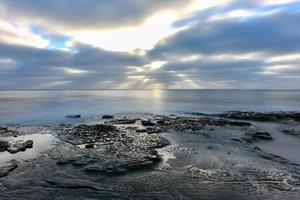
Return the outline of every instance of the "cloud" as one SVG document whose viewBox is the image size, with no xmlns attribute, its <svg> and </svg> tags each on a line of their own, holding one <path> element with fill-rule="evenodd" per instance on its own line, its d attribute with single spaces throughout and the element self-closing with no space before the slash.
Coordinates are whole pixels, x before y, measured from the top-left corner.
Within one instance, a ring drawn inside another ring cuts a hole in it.
<svg viewBox="0 0 300 200">
<path fill-rule="evenodd" d="M 176 9 L 178 10 L 192 2 L 189 0 L 185 1 L 179 0 L 165 0 L 161 1 L 137 0 L 100 0 L 71 0 L 73 1 L 65 0 L 54 1 L 50 0 L 28 0 L 24 1 L 14 0 L 2 0 L 1 3 L 0 15 L 9 18 L 13 18 L 23 23 L 34 23 L 48 28 L 52 26 L 56 28 L 69 29 L 90 29 L 88 30 L 101 29 L 140 24 L 146 18 L 160 10 L 169 10 Z"/>
<path fill-rule="evenodd" d="M 45 85 L 72 88 L 88 88 L 93 87 L 93 84 L 103 81 L 117 81 L 126 78 L 125 73 L 127 69 L 126 66 L 135 65 L 144 65 L 147 61 L 145 57 L 131 55 L 126 53 L 114 52 L 110 52 L 97 48 L 81 44 L 76 45 L 73 52 L 47 49 L 41 49 L 24 46 L 0 44 L 0 59 L 1 61 L 0 76 L 2 84 L 0 86 L 7 86 L 19 88 L 28 88 L 32 87 L 37 88 L 43 88 Z M 12 63 L 14 63 L 14 67 L 7 68 Z"/>
<path fill-rule="evenodd" d="M 47 89 L 52 88 L 81 89 L 157 89 L 161 88 L 174 89 L 229 88 L 267 88 L 294 89 L 298 87 L 300 79 L 300 28 L 298 24 L 300 17 L 300 4 L 295 1 L 281 2 L 268 0 L 264 1 L 234 1 L 228 0 L 204 2 L 200 0 L 181 1 L 177 0 L 154 1 L 138 0 L 119 1 L 77 0 L 72 1 L 62 0 L 57 2 L 49 1 L 34 1 L 3 0 L 0 4 L 0 89 L 27 88 Z"/>
</svg>

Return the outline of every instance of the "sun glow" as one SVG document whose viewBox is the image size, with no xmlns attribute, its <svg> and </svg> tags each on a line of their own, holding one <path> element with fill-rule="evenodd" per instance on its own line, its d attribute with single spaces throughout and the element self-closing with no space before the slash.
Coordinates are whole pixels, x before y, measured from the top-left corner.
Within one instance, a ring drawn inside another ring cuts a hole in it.
<svg viewBox="0 0 300 200">
<path fill-rule="evenodd" d="M 177 31 L 176 29 L 172 29 L 171 24 L 179 17 L 173 12 L 163 12 L 151 17 L 144 22 L 141 26 L 121 28 L 108 30 L 99 31 L 79 32 L 73 34 L 73 40 L 74 42 L 78 41 L 102 48 L 106 50 L 115 51 L 124 51 L 135 52 L 136 49 L 141 49 L 138 53 L 143 53 L 143 50 L 148 50 L 154 47 L 157 42 L 162 39 Z"/>
</svg>

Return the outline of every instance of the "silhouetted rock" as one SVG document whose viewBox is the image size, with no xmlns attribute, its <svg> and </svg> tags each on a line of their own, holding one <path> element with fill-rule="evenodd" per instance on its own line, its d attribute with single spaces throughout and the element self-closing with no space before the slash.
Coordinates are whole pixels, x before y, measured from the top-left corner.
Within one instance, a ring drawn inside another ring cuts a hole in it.
<svg viewBox="0 0 300 200">
<path fill-rule="evenodd" d="M 94 144 L 86 144 L 85 147 L 86 149 L 90 149 L 94 148 Z"/>
<path fill-rule="evenodd" d="M 115 117 L 112 115 L 104 115 L 103 114 L 102 119 L 111 119 Z"/>
</svg>

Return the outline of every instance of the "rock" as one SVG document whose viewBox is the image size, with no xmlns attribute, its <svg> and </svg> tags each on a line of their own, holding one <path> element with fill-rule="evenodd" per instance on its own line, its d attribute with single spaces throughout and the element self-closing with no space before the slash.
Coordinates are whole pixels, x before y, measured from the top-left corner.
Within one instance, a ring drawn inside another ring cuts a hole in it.
<svg viewBox="0 0 300 200">
<path fill-rule="evenodd" d="M 66 118 L 80 118 L 82 116 L 79 114 L 77 115 L 66 115 Z"/>
<path fill-rule="evenodd" d="M 13 154 L 17 153 L 21 151 L 25 151 L 28 148 L 32 148 L 33 146 L 33 141 L 31 140 L 27 140 L 29 141 L 22 142 L 18 141 L 17 143 L 13 144 L 10 145 L 7 149 L 8 152 L 12 154 Z"/>
<path fill-rule="evenodd" d="M 0 133 L 4 133 L 8 132 L 8 128 L 3 126 L 0 126 Z"/>
<path fill-rule="evenodd" d="M 11 171 L 15 170 L 18 166 L 18 165 L 14 163 L 8 166 L 5 166 L 0 168 L 0 177 L 3 177 L 8 175 Z"/>
<path fill-rule="evenodd" d="M 9 146 L 9 142 L 0 140 L 0 152 L 6 151 Z"/>
<path fill-rule="evenodd" d="M 86 144 L 85 147 L 86 149 L 90 149 L 94 148 L 94 144 Z"/>
<path fill-rule="evenodd" d="M 157 123 L 159 125 L 165 125 L 166 124 L 164 120 L 158 120 Z"/>
<path fill-rule="evenodd" d="M 32 140 L 28 140 L 24 143 L 24 147 L 27 148 L 32 148 L 33 146 L 33 141 Z"/>
<path fill-rule="evenodd" d="M 143 126 L 154 126 L 155 124 L 149 120 L 142 120 L 141 122 Z"/>
<path fill-rule="evenodd" d="M 129 119 L 123 118 L 125 119 L 119 119 L 110 121 L 110 123 L 117 124 L 132 124 L 136 123 L 136 120 L 138 119 Z"/>
<path fill-rule="evenodd" d="M 261 121 L 276 121 L 289 120 L 300 121 L 300 113 L 296 112 L 271 112 L 267 113 L 253 112 L 248 112 L 232 111 L 234 112 L 229 112 L 217 115 L 219 117 L 229 118 L 234 119 L 246 120 Z"/>
<path fill-rule="evenodd" d="M 115 117 L 112 115 L 104 115 L 103 114 L 102 119 L 111 119 Z"/>
<path fill-rule="evenodd" d="M 296 127 L 294 128 L 281 130 L 283 133 L 291 135 L 298 137 L 300 137 L 300 127 Z"/>
<path fill-rule="evenodd" d="M 253 142 L 257 140 L 257 139 L 266 140 L 273 140 L 272 136 L 268 133 L 267 132 L 255 131 L 250 131 L 246 133 L 241 139 L 247 142 Z"/>
<path fill-rule="evenodd" d="M 75 127 L 71 129 L 66 130 L 62 132 L 58 135 L 59 138 L 64 141 L 75 145 L 98 142 L 104 142 L 108 140 L 110 138 L 115 138 L 117 135 L 119 131 L 116 126 L 100 124 L 94 125 L 87 125 L 83 124 Z"/>
<path fill-rule="evenodd" d="M 261 139 L 264 140 L 273 140 L 273 139 L 269 133 L 265 132 L 257 132 L 252 136 L 255 138 Z"/>
</svg>

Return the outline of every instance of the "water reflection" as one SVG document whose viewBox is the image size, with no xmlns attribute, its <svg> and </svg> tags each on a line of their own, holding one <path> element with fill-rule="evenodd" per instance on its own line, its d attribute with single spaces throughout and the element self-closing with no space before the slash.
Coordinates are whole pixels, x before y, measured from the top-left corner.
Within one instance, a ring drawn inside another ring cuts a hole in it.
<svg viewBox="0 0 300 200">
<path fill-rule="evenodd" d="M 36 157 L 47 150 L 50 149 L 52 144 L 57 140 L 52 134 L 42 133 L 36 133 L 38 134 L 33 134 L 29 135 L 19 136 L 16 138 L 7 138 L 4 140 L 15 142 L 19 140 L 25 140 L 23 141 L 29 140 L 33 140 L 33 148 L 26 149 L 26 151 L 22 152 L 22 151 L 15 154 L 11 154 L 8 152 L 1 152 L 0 155 L 0 167 L 8 164 L 6 163 L 14 159 L 20 162 L 22 162 L 25 160 L 30 159 Z"/>
<path fill-rule="evenodd" d="M 46 123 L 61 122 L 65 120 L 64 116 L 68 114 L 79 113 L 85 116 L 104 114 L 108 114 L 134 112 L 145 112 L 157 114 L 166 114 L 188 112 L 199 112 L 216 113 L 233 110 L 262 111 L 278 111 L 282 110 L 293 111 L 300 109 L 300 91 L 295 91 L 239 90 L 77 90 L 63 91 L 0 91 L 0 123 Z"/>
</svg>

